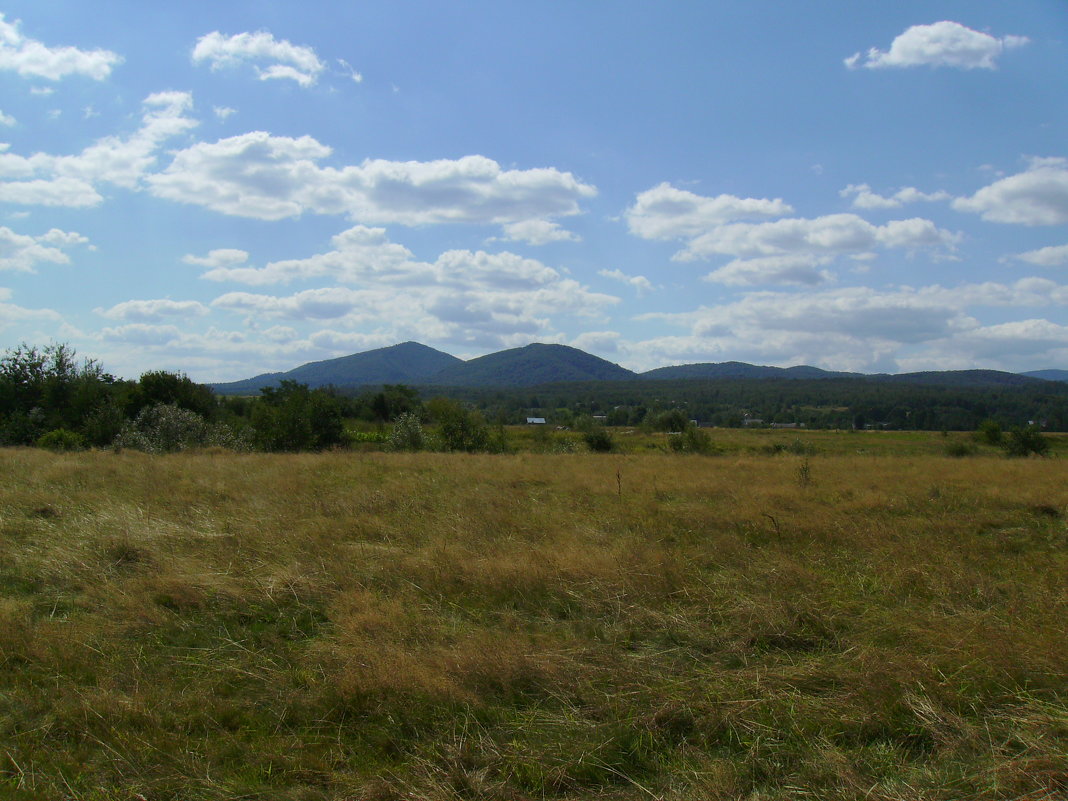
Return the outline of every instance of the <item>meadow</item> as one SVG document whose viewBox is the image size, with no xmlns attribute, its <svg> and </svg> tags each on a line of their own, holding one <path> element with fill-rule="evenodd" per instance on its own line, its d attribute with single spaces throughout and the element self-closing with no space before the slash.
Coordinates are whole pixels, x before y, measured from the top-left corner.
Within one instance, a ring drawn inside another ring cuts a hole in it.
<svg viewBox="0 0 1068 801">
<path fill-rule="evenodd" d="M 1059 457 L 1010 460 L 992 450 L 950 459 L 938 433 L 715 432 L 719 456 L 669 455 L 650 438 L 615 453 L 412 454 L 344 451 L 288 455 L 205 451 L 156 456 L 133 452 L 0 449 L 0 799 L 372 799 L 721 799 L 1032 800 L 1068 797 L 1068 460 Z"/>
</svg>

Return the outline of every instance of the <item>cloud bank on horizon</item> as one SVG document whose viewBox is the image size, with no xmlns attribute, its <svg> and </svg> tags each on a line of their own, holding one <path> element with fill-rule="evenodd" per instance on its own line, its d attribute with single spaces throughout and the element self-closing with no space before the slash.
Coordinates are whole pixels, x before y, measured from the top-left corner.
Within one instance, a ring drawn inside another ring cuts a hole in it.
<svg viewBox="0 0 1068 801">
<path fill-rule="evenodd" d="M 106 18 L 70 2 L 61 15 L 15 0 L 0 11 L 0 348 L 62 340 L 127 377 L 149 369 L 179 369 L 199 380 L 227 380 L 412 339 L 466 357 L 537 341 L 572 344 L 638 370 L 674 363 L 728 360 L 884 372 L 985 367 L 1018 371 L 1068 365 L 1068 112 L 1062 101 L 1068 18 L 1043 2 L 910 2 L 875 12 L 841 0 L 833 24 L 768 0 L 656 9 L 627 0 L 607 19 L 592 5 L 540 13 L 486 2 L 446 13 L 428 0 L 345 9 L 318 3 L 266 15 L 252 2 L 163 10 L 130 6 Z"/>
</svg>

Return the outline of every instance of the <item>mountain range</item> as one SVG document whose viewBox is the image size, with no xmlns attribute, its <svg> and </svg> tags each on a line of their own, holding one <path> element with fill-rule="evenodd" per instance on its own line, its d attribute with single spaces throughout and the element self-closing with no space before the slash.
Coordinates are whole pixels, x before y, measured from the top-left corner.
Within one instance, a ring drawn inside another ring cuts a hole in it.
<svg viewBox="0 0 1068 801">
<path fill-rule="evenodd" d="M 228 395 L 255 395 L 264 387 L 276 386 L 285 379 L 315 387 L 332 386 L 343 389 L 394 384 L 467 387 L 520 387 L 566 382 L 705 379 L 853 379 L 949 386 L 1010 386 L 1031 385 L 1045 381 L 1068 381 L 1068 370 L 1046 370 L 1020 374 L 991 370 L 936 371 L 900 374 L 869 374 L 829 371 L 807 365 L 782 368 L 736 362 L 687 364 L 657 368 L 640 374 L 571 346 L 537 343 L 493 353 L 466 361 L 416 342 L 404 343 L 328 360 L 307 363 L 285 372 L 267 373 L 239 381 L 210 384 L 217 393 Z"/>
<path fill-rule="evenodd" d="M 230 395 L 257 394 L 263 387 L 276 386 L 283 380 L 292 380 L 315 388 L 324 386 L 349 387 L 391 384 L 423 384 L 429 378 L 451 367 L 466 364 L 462 359 L 415 342 L 407 342 L 392 346 L 332 359 L 307 363 L 286 372 L 267 373 L 239 381 L 211 385 L 217 393 Z"/>
</svg>

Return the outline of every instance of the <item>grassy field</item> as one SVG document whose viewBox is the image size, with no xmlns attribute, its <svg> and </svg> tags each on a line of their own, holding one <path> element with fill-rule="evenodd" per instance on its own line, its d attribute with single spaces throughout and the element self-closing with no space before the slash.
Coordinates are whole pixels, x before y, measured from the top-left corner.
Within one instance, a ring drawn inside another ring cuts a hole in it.
<svg viewBox="0 0 1068 801">
<path fill-rule="evenodd" d="M 956 445 L 969 449 L 975 455 L 996 456 L 1004 454 L 1001 448 L 980 443 L 973 432 L 815 430 L 758 428 L 746 429 L 716 428 L 702 430 L 710 436 L 715 455 L 772 455 L 782 453 L 800 455 L 942 456 Z M 550 451 L 562 443 L 571 443 L 576 450 L 585 450 L 582 433 L 574 431 L 560 431 L 535 426 L 510 426 L 505 428 L 507 440 L 517 451 Z M 636 427 L 609 428 L 618 453 L 629 454 L 670 453 L 669 440 L 672 434 L 645 431 Z M 1053 456 L 1068 456 L 1068 435 L 1060 433 L 1043 434 Z"/>
<path fill-rule="evenodd" d="M 5 799 L 650 799 L 1055 799 L 1068 794 L 1068 459 L 945 458 L 942 435 L 825 434 L 805 456 L 762 447 L 797 435 L 774 431 L 775 439 L 739 439 L 716 458 L 657 453 L 475 455 L 350 453 L 280 456 L 215 452 L 156 457 L 135 453 L 0 450 L 0 798 Z"/>
</svg>

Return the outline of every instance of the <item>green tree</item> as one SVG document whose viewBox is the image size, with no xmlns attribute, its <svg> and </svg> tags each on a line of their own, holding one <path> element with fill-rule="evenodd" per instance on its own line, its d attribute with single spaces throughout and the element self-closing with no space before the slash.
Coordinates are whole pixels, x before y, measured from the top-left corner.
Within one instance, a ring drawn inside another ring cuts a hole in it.
<svg viewBox="0 0 1068 801">
<path fill-rule="evenodd" d="M 615 444 L 611 434 L 604 426 L 598 426 L 584 434 L 584 439 L 589 450 L 593 452 L 604 453 L 610 452 L 614 450 Z"/>
<path fill-rule="evenodd" d="M 454 400 L 438 397 L 428 402 L 427 409 L 432 418 L 437 424 L 438 435 L 445 450 L 471 452 L 490 450 L 491 440 L 490 433 L 484 417 L 477 411 L 468 409 Z"/>
<path fill-rule="evenodd" d="M 132 416 L 145 407 L 159 404 L 172 405 L 195 412 L 206 419 L 214 418 L 217 405 L 214 394 L 210 387 L 194 382 L 184 374 L 160 370 L 147 372 L 141 375 L 137 387 L 130 400 Z"/>
<path fill-rule="evenodd" d="M 375 419 L 384 422 L 390 422 L 396 420 L 400 415 L 419 411 L 420 404 L 418 390 L 401 384 L 395 385 L 386 384 L 381 391 L 373 395 L 370 401 L 370 407 Z"/>
<path fill-rule="evenodd" d="M 672 451 L 680 453 L 690 453 L 707 454 L 712 452 L 714 448 L 710 435 L 690 422 L 679 433 L 671 435 L 668 441 Z"/>
<path fill-rule="evenodd" d="M 658 431 L 675 432 L 683 432 L 689 424 L 689 420 L 686 414 L 680 409 L 672 409 L 656 416 L 653 421 L 653 428 Z"/>
<path fill-rule="evenodd" d="M 268 451 L 288 451 L 318 450 L 342 443 L 343 425 L 339 402 L 332 394 L 322 389 L 310 390 L 306 385 L 285 379 L 278 387 L 266 387 L 261 390 L 261 397 L 252 412 L 252 425 L 257 446 Z"/>
<path fill-rule="evenodd" d="M 80 433 L 89 415 L 109 402 L 113 395 L 114 378 L 104 372 L 96 362 L 88 359 L 79 363 L 74 350 L 65 344 L 53 344 L 41 349 L 24 344 L 0 357 L 0 444 L 32 444 L 47 431 L 64 429 Z"/>
<path fill-rule="evenodd" d="M 1026 427 L 1016 428 L 1010 431 L 1008 439 L 1004 443 L 1006 454 L 1013 457 L 1026 457 L 1032 455 L 1045 456 L 1049 449 L 1049 442 L 1042 434 L 1039 426 L 1031 425 Z"/>
<path fill-rule="evenodd" d="M 1001 425 L 995 420 L 991 419 L 987 419 L 980 424 L 976 432 L 976 437 L 980 442 L 991 445 L 1001 445 L 1003 441 L 1003 433 Z"/>
</svg>

